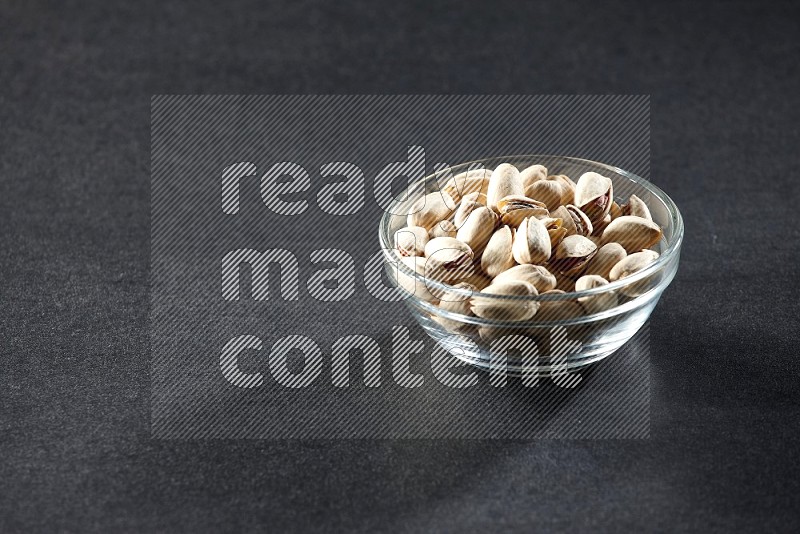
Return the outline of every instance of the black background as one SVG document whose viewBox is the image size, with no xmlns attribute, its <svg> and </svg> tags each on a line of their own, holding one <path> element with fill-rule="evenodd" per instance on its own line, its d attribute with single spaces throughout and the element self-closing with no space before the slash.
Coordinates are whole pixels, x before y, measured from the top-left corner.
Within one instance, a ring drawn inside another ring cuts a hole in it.
<svg viewBox="0 0 800 534">
<path fill-rule="evenodd" d="M 2 307 L 0 531 L 229 531 L 257 527 L 274 530 L 616 530 L 627 527 L 655 530 L 798 530 L 798 372 L 797 209 L 798 191 L 800 10 L 793 2 L 543 3 L 488 2 L 483 4 L 363 3 L 82 3 L 3 2 L 0 20 L 0 128 Z M 150 95 L 157 93 L 642 93 L 651 95 L 652 177 L 681 206 L 687 229 L 680 272 L 652 316 L 652 438 L 647 441 L 154 441 L 150 439 L 147 315 Z"/>
</svg>

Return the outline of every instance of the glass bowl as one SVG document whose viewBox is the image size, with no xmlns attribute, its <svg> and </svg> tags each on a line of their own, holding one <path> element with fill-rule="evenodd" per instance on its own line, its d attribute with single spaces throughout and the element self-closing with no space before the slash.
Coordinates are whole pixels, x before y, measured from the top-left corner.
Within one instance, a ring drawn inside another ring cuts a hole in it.
<svg viewBox="0 0 800 534">
<path fill-rule="evenodd" d="M 676 274 L 684 229 L 680 212 L 672 200 L 660 189 L 641 177 L 611 165 L 570 157 L 551 155 L 519 155 L 484 159 L 450 167 L 411 185 L 401 199 L 396 199 L 385 212 L 380 223 L 379 234 L 386 270 L 390 280 L 397 286 L 399 277 L 404 277 L 402 286 L 415 288 L 405 301 L 412 314 L 430 337 L 451 354 L 478 367 L 488 370 L 497 362 L 502 361 L 508 374 L 519 375 L 534 372 L 543 376 L 572 371 L 608 357 L 628 341 L 645 323 L 664 291 Z M 456 289 L 416 272 L 404 264 L 393 245 L 394 232 L 406 225 L 406 216 L 413 202 L 425 194 L 439 190 L 450 177 L 480 166 L 490 171 L 503 162 L 514 164 L 520 170 L 534 164 L 543 164 L 551 175 L 564 174 L 576 181 L 584 172 L 596 172 L 613 180 L 614 200 L 621 203 L 634 193 L 648 205 L 653 219 L 663 230 L 663 239 L 651 249 L 661 254 L 656 260 L 634 274 L 603 286 L 582 291 L 534 296 L 504 296 Z M 539 310 L 530 320 L 516 321 L 486 319 L 440 309 L 430 298 L 432 294 L 452 300 L 471 298 L 493 303 L 518 306 L 537 305 Z M 612 307 L 604 306 L 598 313 L 589 313 L 581 303 L 591 299 L 615 299 Z M 504 355 L 505 359 L 492 359 L 498 355 Z"/>
</svg>

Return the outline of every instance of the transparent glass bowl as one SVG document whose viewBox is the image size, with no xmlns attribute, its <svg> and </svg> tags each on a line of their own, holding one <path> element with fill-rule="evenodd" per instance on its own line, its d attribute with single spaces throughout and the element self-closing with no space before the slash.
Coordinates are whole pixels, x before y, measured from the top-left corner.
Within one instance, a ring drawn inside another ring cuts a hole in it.
<svg viewBox="0 0 800 534">
<path fill-rule="evenodd" d="M 453 355 L 480 368 L 491 369 L 493 354 L 505 354 L 507 374 L 522 375 L 533 371 L 542 375 L 567 372 L 606 358 L 628 341 L 645 322 L 677 271 L 684 229 L 680 212 L 672 200 L 661 190 L 643 178 L 613 166 L 576 158 L 551 155 L 524 155 L 490 158 L 451 167 L 410 186 L 406 195 L 392 204 L 381 219 L 379 233 L 387 274 L 396 285 L 399 277 L 407 277 L 404 285 L 421 288 L 405 300 L 413 316 L 433 339 Z M 648 205 L 654 221 L 662 228 L 664 238 L 652 249 L 661 254 L 657 260 L 630 276 L 601 287 L 572 293 L 541 295 L 533 297 L 502 296 L 486 293 L 457 290 L 415 272 L 402 263 L 393 245 L 394 232 L 406 225 L 406 215 L 414 201 L 424 194 L 439 190 L 450 177 L 480 165 L 490 171 L 505 161 L 522 169 L 535 163 L 546 166 L 550 175 L 565 174 L 575 181 L 585 172 L 593 171 L 612 179 L 615 200 L 621 204 L 634 194 Z M 549 313 L 538 313 L 526 321 L 491 320 L 442 310 L 435 304 L 418 297 L 427 288 L 430 293 L 441 295 L 446 289 L 448 298 L 478 298 L 511 305 L 525 305 L 529 301 L 537 301 L 540 311 L 547 309 Z M 588 314 L 578 302 L 590 299 L 616 298 L 617 305 L 598 313 Z"/>
</svg>

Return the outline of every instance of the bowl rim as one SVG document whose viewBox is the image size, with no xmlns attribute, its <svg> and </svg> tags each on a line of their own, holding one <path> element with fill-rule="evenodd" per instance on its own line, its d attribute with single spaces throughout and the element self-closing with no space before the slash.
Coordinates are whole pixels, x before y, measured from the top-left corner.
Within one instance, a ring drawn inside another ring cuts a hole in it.
<svg viewBox="0 0 800 534">
<path fill-rule="evenodd" d="M 684 235 L 684 225 L 681 213 L 674 201 L 661 189 L 650 181 L 636 174 L 613 165 L 577 157 L 554 154 L 518 154 L 516 155 L 493 156 L 462 163 L 441 169 L 409 185 L 407 191 L 423 186 L 432 179 L 443 172 L 466 168 L 487 161 L 546 158 L 557 158 L 600 167 L 624 177 L 646 189 L 663 203 L 667 209 L 674 225 L 673 238 L 656 260 L 632 275 L 599 287 L 578 291 L 530 296 L 509 296 L 457 288 L 436 280 L 427 278 L 424 274 L 417 273 L 402 262 L 388 235 L 388 226 L 391 217 L 395 216 L 391 209 L 401 202 L 395 198 L 384 212 L 379 223 L 378 236 L 385 260 L 392 262 L 407 275 L 438 291 L 465 297 L 476 297 L 506 301 L 549 301 L 572 300 L 580 297 L 597 295 L 629 286 L 642 279 L 662 269 L 679 253 Z M 415 294 L 410 297 L 421 300 Z"/>
</svg>

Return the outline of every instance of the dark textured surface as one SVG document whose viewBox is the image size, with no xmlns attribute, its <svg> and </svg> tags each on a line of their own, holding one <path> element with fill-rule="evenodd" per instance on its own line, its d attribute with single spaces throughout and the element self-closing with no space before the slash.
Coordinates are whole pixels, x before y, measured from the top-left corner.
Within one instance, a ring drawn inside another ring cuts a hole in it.
<svg viewBox="0 0 800 534">
<path fill-rule="evenodd" d="M 4 531 L 227 531 L 258 527 L 279 530 L 529 530 L 538 529 L 798 530 L 798 386 L 797 215 L 798 186 L 800 10 L 790 2 L 523 4 L 490 2 L 465 12 L 459 2 L 432 8 L 421 2 L 386 6 L 297 3 L 112 4 L 4 2 L 0 19 L 0 153 L 2 230 L 1 395 L 0 529 Z M 652 317 L 652 437 L 649 441 L 165 442 L 149 440 L 147 315 L 149 107 L 151 93 L 651 93 L 652 177 L 682 207 L 687 229 L 681 270 Z"/>
</svg>

